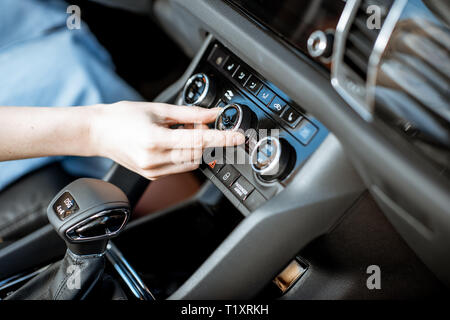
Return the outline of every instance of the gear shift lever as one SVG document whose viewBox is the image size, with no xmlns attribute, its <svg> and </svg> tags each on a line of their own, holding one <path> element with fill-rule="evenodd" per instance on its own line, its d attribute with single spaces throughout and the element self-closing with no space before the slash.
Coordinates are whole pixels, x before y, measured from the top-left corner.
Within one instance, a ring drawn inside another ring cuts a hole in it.
<svg viewBox="0 0 450 320">
<path fill-rule="evenodd" d="M 68 250 L 77 255 L 101 254 L 105 251 L 108 240 L 119 234 L 123 229 L 127 222 L 130 215 L 130 208 L 128 200 L 125 194 L 117 187 L 104 181 L 84 178 L 77 180 L 70 184 L 61 191 L 58 194 L 50 204 L 47 211 L 48 219 L 57 232 L 67 244 Z"/>
<path fill-rule="evenodd" d="M 105 181 L 84 178 L 73 182 L 60 191 L 50 204 L 47 211 L 48 218 L 51 224 L 66 243 L 68 248 L 63 260 L 53 265 L 12 294 L 8 299 L 27 300 L 31 299 L 46 300 L 65 300 L 84 299 L 102 279 L 105 265 L 104 254 L 109 239 L 119 234 L 125 226 L 130 216 L 130 207 L 127 197 L 119 188 Z M 74 283 L 69 282 L 74 278 Z"/>
</svg>

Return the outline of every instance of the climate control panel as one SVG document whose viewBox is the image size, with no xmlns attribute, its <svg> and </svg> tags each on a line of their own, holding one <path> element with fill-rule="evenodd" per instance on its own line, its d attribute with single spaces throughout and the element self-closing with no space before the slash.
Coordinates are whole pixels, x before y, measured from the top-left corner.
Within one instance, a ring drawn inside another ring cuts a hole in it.
<svg viewBox="0 0 450 320">
<path fill-rule="evenodd" d="M 219 107 L 223 109 L 211 127 L 219 130 L 242 131 L 246 137 L 245 145 L 233 148 L 212 149 L 205 152 L 201 169 L 244 215 L 249 214 L 285 188 L 291 174 L 295 173 L 321 144 L 328 134 L 328 130 L 316 119 L 304 110 L 272 83 L 263 77 L 216 40 L 208 48 L 181 92 L 178 103 L 190 106 L 196 105 L 206 108 Z"/>
</svg>

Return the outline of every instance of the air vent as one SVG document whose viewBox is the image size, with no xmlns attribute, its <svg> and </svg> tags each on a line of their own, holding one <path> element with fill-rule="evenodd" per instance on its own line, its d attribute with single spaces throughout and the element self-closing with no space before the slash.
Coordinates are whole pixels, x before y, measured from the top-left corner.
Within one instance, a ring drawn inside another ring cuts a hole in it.
<svg viewBox="0 0 450 320">
<path fill-rule="evenodd" d="M 369 119 L 371 116 L 366 103 L 366 84 L 368 76 L 369 63 L 378 37 L 391 8 L 394 0 L 348 0 L 336 30 L 336 44 L 333 59 L 332 77 L 333 84 L 337 90 L 350 105 L 365 118 Z M 375 15 L 377 15 L 375 19 L 379 22 L 379 28 L 372 24 Z"/>
<path fill-rule="evenodd" d="M 450 176 L 450 32 L 450 28 L 438 22 L 420 17 L 413 19 L 403 19 L 399 21 L 391 37 L 384 54 L 375 70 L 375 83 L 368 92 L 368 96 L 373 103 L 373 115 L 391 127 L 400 131 L 410 141 Z"/>
<path fill-rule="evenodd" d="M 413 2 L 406 0 L 348 0 L 336 30 L 335 46 L 333 55 L 332 84 L 353 109 L 368 121 L 376 120 L 377 125 L 384 124 L 400 133 L 434 162 L 442 172 L 446 172 L 450 175 L 450 54 L 450 29 L 444 18 L 438 19 L 425 8 L 435 8 L 430 6 L 417 10 Z M 380 28 L 369 28 L 372 5 L 378 6 L 380 15 Z"/>
<path fill-rule="evenodd" d="M 371 6 L 376 5 L 379 11 L 380 26 L 383 24 L 389 10 L 392 1 L 363 1 L 359 6 L 352 24 L 348 33 L 344 54 L 344 63 L 346 64 L 366 82 L 367 77 L 367 73 L 370 56 L 372 53 L 375 43 L 380 32 L 380 28 L 368 28 L 368 22 L 370 18 Z"/>
</svg>

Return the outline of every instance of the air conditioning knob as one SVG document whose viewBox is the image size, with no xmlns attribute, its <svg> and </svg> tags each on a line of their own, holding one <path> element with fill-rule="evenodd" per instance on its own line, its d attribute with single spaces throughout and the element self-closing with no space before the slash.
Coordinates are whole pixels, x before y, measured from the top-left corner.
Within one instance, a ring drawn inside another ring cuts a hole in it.
<svg viewBox="0 0 450 320">
<path fill-rule="evenodd" d="M 270 182 L 283 179 L 287 176 L 292 166 L 294 153 L 292 152 L 292 148 L 285 140 L 270 136 L 262 139 L 255 145 L 251 155 L 251 165 L 253 170 L 260 179 L 266 182 Z"/>
<path fill-rule="evenodd" d="M 237 104 L 229 104 L 223 108 L 221 112 L 218 116 L 215 123 L 215 127 L 217 130 L 228 131 L 233 131 L 242 130 L 245 132 L 250 129 L 255 127 L 256 117 L 252 110 L 246 106 Z"/>
<path fill-rule="evenodd" d="M 210 77 L 203 73 L 199 73 L 194 75 L 187 81 L 183 91 L 183 101 L 184 105 L 191 106 L 195 105 L 198 106 L 209 108 L 215 100 L 216 92 L 214 83 Z"/>
</svg>

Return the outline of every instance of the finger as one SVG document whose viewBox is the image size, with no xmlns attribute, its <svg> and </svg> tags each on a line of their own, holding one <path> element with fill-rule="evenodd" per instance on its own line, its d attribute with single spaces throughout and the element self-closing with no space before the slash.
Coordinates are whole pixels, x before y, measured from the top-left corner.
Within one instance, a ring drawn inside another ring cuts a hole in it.
<svg viewBox="0 0 450 320">
<path fill-rule="evenodd" d="M 170 163 L 177 164 L 190 162 L 191 163 L 195 163 L 200 164 L 203 156 L 203 149 L 197 148 L 193 148 L 189 149 L 173 149 L 167 152 L 170 154 Z"/>
<path fill-rule="evenodd" d="M 170 150 L 163 151 L 157 154 L 154 154 L 145 166 L 142 166 L 142 169 L 146 170 L 155 169 L 164 166 L 172 164 L 180 164 L 189 162 L 192 163 L 196 163 L 200 164 L 203 156 L 203 149 L 174 149 Z"/>
<path fill-rule="evenodd" d="M 149 179 L 156 179 L 168 175 L 180 173 L 192 171 L 198 168 L 200 164 L 190 163 L 184 163 L 182 164 L 172 164 L 161 167 L 156 169 L 146 170 L 143 171 L 144 176 Z"/>
<path fill-rule="evenodd" d="M 159 139 L 160 147 L 168 149 L 202 149 L 210 147 L 228 147 L 242 144 L 245 142 L 245 138 L 243 134 L 239 132 L 214 130 L 196 129 L 185 129 L 171 130 L 167 129 L 163 131 L 164 137 L 163 139 Z"/>
<path fill-rule="evenodd" d="M 176 129 L 205 129 L 205 130 L 209 129 L 208 125 L 204 124 L 186 124 L 181 127 L 180 127 Z"/>
<path fill-rule="evenodd" d="M 178 123 L 182 124 L 193 123 L 210 123 L 214 121 L 220 112 L 220 108 L 207 109 L 199 107 L 193 106 L 180 106 L 165 104 L 156 104 L 152 110 L 158 116 L 166 121 L 166 122 L 175 124 Z"/>
</svg>

